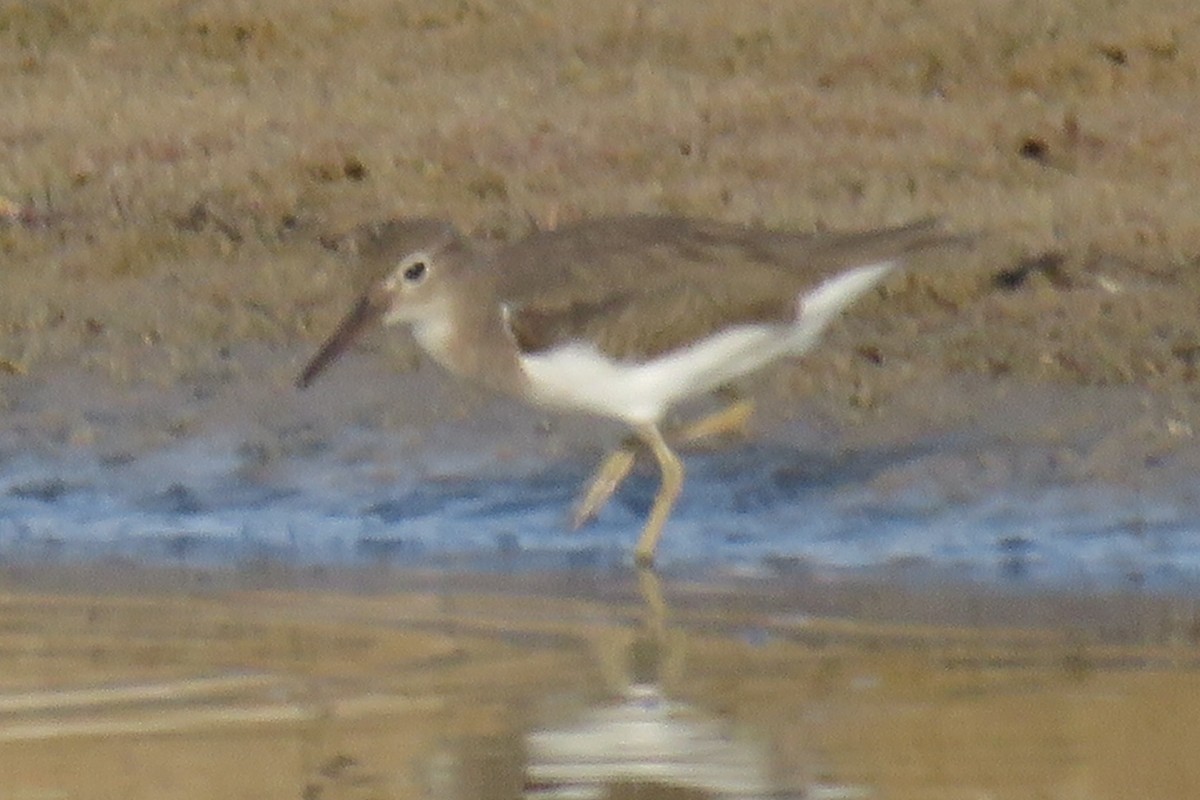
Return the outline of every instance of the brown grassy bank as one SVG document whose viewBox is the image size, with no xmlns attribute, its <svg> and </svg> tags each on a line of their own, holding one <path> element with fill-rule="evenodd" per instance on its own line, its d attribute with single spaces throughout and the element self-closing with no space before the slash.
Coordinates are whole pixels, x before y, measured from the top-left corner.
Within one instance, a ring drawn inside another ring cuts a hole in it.
<svg viewBox="0 0 1200 800">
<path fill-rule="evenodd" d="M 229 365 L 226 349 L 249 340 L 281 346 L 280 382 L 295 368 L 292 346 L 324 333 L 351 287 L 317 239 L 366 219 L 395 214 L 443 215 L 482 235 L 510 236 L 538 222 L 606 212 L 669 211 L 800 228 L 866 226 L 939 213 L 954 230 L 987 232 L 964 270 L 923 273 L 889 287 L 892 302 L 867 301 L 836 335 L 841 343 L 780 380 L 788 389 L 822 387 L 841 405 L 871 407 L 917 384 L 917 376 L 947 373 L 1146 387 L 1170 398 L 1170 415 L 1192 426 L 1200 361 L 1200 180 L 1195 121 L 1200 110 L 1200 11 L 1188 0 L 932 2 L 694 4 L 689 2 L 438 2 L 266 3 L 57 0 L 0 3 L 0 215 L 0 378 L 81 362 L 116 377 L 172 382 Z"/>
</svg>

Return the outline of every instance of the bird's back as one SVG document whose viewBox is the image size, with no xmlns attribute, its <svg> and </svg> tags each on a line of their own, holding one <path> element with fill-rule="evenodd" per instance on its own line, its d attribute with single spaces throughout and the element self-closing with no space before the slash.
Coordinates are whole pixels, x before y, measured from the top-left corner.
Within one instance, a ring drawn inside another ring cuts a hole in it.
<svg viewBox="0 0 1200 800">
<path fill-rule="evenodd" d="M 633 216 L 587 220 L 553 231 L 540 231 L 497 251 L 495 263 L 499 294 L 510 311 L 511 326 L 523 351 L 538 352 L 572 339 L 586 339 L 614 359 L 629 359 L 657 355 L 686 344 L 719 326 L 761 323 L 786 323 L 794 319 L 797 296 L 848 268 L 897 259 L 909 251 L 944 239 L 931 219 L 904 226 L 854 234 L 805 234 L 669 216 Z"/>
</svg>

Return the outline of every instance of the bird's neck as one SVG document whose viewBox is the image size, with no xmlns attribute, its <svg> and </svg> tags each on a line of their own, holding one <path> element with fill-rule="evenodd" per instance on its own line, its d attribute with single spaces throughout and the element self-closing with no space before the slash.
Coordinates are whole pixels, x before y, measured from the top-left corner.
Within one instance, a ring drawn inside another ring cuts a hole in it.
<svg viewBox="0 0 1200 800">
<path fill-rule="evenodd" d="M 507 393 L 518 394 L 523 390 L 523 379 L 517 357 L 517 349 L 503 323 L 499 308 L 484 305 L 480 298 L 491 296 L 485 292 L 461 292 L 456 295 L 452 305 L 439 309 L 440 313 L 414 324 L 412 328 L 415 339 L 428 355 L 449 371 L 461 377 Z"/>
</svg>

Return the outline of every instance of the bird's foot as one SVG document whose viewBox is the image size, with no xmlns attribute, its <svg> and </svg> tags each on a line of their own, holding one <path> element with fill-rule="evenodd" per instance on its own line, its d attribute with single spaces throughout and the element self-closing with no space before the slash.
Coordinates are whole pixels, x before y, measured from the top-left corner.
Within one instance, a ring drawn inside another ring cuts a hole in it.
<svg viewBox="0 0 1200 800">
<path fill-rule="evenodd" d="M 643 549 L 640 545 L 635 549 L 634 556 L 635 566 L 642 570 L 652 570 L 655 558 L 655 548 Z"/>
</svg>

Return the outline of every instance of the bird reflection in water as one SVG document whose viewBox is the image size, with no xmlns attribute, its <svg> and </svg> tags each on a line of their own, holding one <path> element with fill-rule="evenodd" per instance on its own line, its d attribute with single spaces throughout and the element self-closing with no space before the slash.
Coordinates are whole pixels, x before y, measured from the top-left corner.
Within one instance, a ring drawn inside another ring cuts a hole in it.
<svg viewBox="0 0 1200 800">
<path fill-rule="evenodd" d="M 735 735 L 728 721 L 668 696 L 668 688 L 679 678 L 684 647 L 682 637 L 668 630 L 666 605 L 658 576 L 650 569 L 640 569 L 638 575 L 645 616 L 643 625 L 625 652 L 624 675 L 614 676 L 615 701 L 592 709 L 569 724 L 531 731 L 526 737 L 525 797 L 543 800 L 633 797 L 644 798 L 753 798 L 789 796 L 785 790 L 774 782 L 765 744 Z"/>
</svg>

